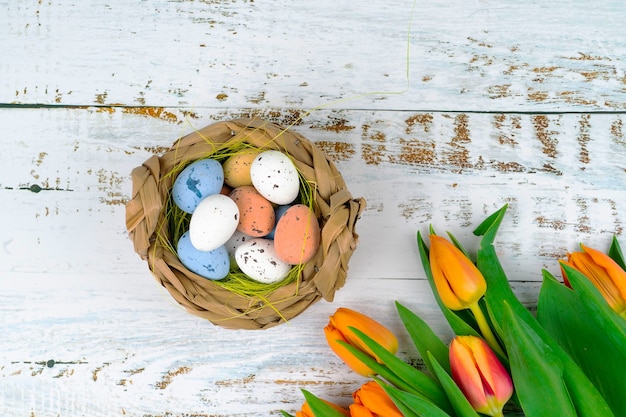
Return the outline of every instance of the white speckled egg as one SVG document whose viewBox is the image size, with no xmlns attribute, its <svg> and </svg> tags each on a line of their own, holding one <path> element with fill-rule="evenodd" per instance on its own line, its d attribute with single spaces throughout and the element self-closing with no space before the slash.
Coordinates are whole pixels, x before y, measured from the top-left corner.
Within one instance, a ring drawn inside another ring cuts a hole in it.
<svg viewBox="0 0 626 417">
<path fill-rule="evenodd" d="M 192 163 L 182 170 L 176 178 L 172 187 L 172 196 L 175 203 L 180 209 L 188 213 L 193 213 L 200 201 L 204 198 L 210 195 L 220 193 L 224 184 L 224 172 L 221 164 L 215 160 L 209 158 L 198 160 Z"/>
<path fill-rule="evenodd" d="M 240 245 L 236 250 L 235 257 L 237 264 L 243 273 L 250 278 L 259 282 L 268 284 L 280 281 L 286 277 L 291 269 L 291 265 L 286 263 L 278 258 L 275 252 L 273 240 L 261 238 L 255 238 Z"/>
<path fill-rule="evenodd" d="M 218 280 L 225 278 L 228 274 L 230 269 L 230 261 L 227 250 L 225 246 L 221 246 L 211 251 L 199 251 L 193 246 L 189 237 L 189 232 L 185 232 L 180 238 L 177 244 L 177 253 L 179 258 L 183 265 L 191 271 L 207 279 Z"/>
<path fill-rule="evenodd" d="M 190 222 L 189 230 L 191 242 L 196 249 L 203 251 L 211 251 L 225 244 L 233 234 L 236 229 L 239 222 L 239 211 L 235 202 L 229 197 L 222 194 L 213 194 L 201 200 L 191 217 Z"/>
<path fill-rule="evenodd" d="M 260 153 L 254 160 L 250 168 L 250 174 L 253 185 L 261 195 L 271 202 L 280 205 L 290 204 L 297 198 L 300 187 L 300 183 L 298 173 L 296 168 L 292 161 L 282 152 L 273 150 L 269 150 Z"/>
</svg>

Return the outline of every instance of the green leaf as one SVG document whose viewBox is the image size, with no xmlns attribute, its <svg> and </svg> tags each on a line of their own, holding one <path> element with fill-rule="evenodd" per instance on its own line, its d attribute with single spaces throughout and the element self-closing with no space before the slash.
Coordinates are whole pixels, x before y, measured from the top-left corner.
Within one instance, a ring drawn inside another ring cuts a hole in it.
<svg viewBox="0 0 626 417">
<path fill-rule="evenodd" d="M 451 310 L 442 302 L 435 285 L 429 260 L 429 250 L 424 241 L 419 230 L 417 236 L 417 240 L 418 248 L 423 268 L 430 285 L 433 294 L 441 311 L 456 335 L 470 335 L 479 336 L 479 333 L 476 331 L 474 326 L 475 322 L 469 311 L 466 310 L 455 312 Z"/>
<path fill-rule="evenodd" d="M 432 354 L 428 353 L 428 355 L 435 369 L 435 373 L 447 395 L 450 402 L 459 417 L 479 417 L 478 413 L 473 408 L 463 393 L 453 379 Z"/>
<path fill-rule="evenodd" d="M 282 410 L 280 412 L 283 417 L 294 417 L 294 416 Z"/>
<path fill-rule="evenodd" d="M 390 385 L 379 382 L 379 383 L 405 417 L 451 417 L 451 414 L 447 413 L 430 401 L 424 398 L 401 390 Z"/>
<path fill-rule="evenodd" d="M 448 347 L 432 330 L 427 323 L 407 308 L 402 305 L 397 301 L 396 306 L 399 316 L 403 323 L 408 333 L 430 372 L 434 374 L 434 370 L 427 353 L 430 352 L 449 374 L 450 373 L 449 356 L 449 351 Z"/>
<path fill-rule="evenodd" d="M 574 361 L 546 331 L 535 318 L 519 301 L 511 289 L 506 276 L 498 259 L 493 244 L 497 231 L 503 218 L 505 206 L 490 216 L 474 231 L 475 235 L 483 235 L 477 255 L 477 265 L 483 274 L 487 282 L 487 291 L 485 299 L 491 317 L 495 323 L 494 327 L 502 339 L 505 327 L 501 322 L 508 309 L 512 310 L 515 317 L 523 322 L 541 339 L 542 343 L 550 347 L 562 362 L 566 380 L 570 391 L 575 398 L 577 408 L 584 407 L 589 410 L 587 414 L 580 414 L 586 417 L 594 416 L 605 417 L 612 415 L 606 403 L 597 389 Z"/>
<path fill-rule="evenodd" d="M 517 317 L 511 308 L 505 303 L 503 322 L 503 335 L 508 352 L 513 382 L 522 408 L 527 417 L 542 417 L 547 416 L 576 417 L 577 413 L 571 400 L 563 379 L 563 365 L 558 354 L 539 337 L 527 323 Z"/>
<path fill-rule="evenodd" d="M 345 417 L 345 415 L 335 409 L 317 397 L 313 394 L 306 390 L 302 390 L 306 401 L 309 405 L 315 417 Z"/>
<path fill-rule="evenodd" d="M 626 365 L 626 322 L 613 311 L 593 284 L 582 274 L 568 265 L 563 265 L 573 290 L 560 283 L 548 272 L 544 270 L 544 279 L 539 297 L 537 317 L 543 326 L 575 361 L 603 396 L 615 415 L 626 416 L 626 403 L 623 399 L 626 388 L 626 379 L 624 375 L 624 365 Z"/>
<path fill-rule="evenodd" d="M 502 324 L 498 321 L 503 317 L 505 300 L 516 315 L 525 321 L 537 331 L 541 331 L 538 324 L 535 319 L 525 306 L 518 300 L 511 288 L 507 277 L 498 259 L 493 243 L 500 225 L 503 219 L 507 206 L 505 205 L 486 219 L 474 230 L 474 234 L 482 237 L 477 255 L 477 266 L 483 275 L 487 283 L 487 291 L 484 297 L 484 301 L 487 307 L 492 324 L 492 328 L 497 335 L 502 339 Z"/>
<path fill-rule="evenodd" d="M 613 236 L 612 243 L 610 247 L 608 252 L 608 256 L 614 260 L 622 269 L 626 270 L 626 264 L 620 245 L 615 236 Z"/>
<path fill-rule="evenodd" d="M 445 392 L 439 383 L 433 378 L 405 362 L 387 350 L 363 332 L 353 327 L 349 327 L 355 334 L 380 360 L 384 365 L 393 375 L 390 379 L 389 376 L 379 372 L 382 377 L 399 388 L 427 398 L 440 407 L 446 410 L 452 410 Z M 370 365 L 374 365 L 381 371 L 380 365 L 376 360 L 365 354 L 370 359 L 365 364 L 374 370 Z M 347 344 L 343 343 L 353 354 L 357 355 L 358 350 Z"/>
</svg>

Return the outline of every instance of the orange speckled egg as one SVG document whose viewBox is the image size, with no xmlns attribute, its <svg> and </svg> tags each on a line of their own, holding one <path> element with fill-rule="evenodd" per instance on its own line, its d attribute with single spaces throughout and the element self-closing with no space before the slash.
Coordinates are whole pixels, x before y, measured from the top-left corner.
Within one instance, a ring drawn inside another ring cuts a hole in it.
<svg viewBox="0 0 626 417">
<path fill-rule="evenodd" d="M 239 222 L 237 230 L 251 237 L 261 237 L 266 235 L 273 229 L 275 222 L 275 213 L 272 204 L 266 199 L 252 186 L 242 186 L 234 189 L 230 194 L 230 196 L 236 204 L 239 209 Z"/>
<path fill-rule="evenodd" d="M 296 204 L 289 208 L 283 215 L 276 226 L 274 238 L 276 254 L 282 260 L 290 264 L 299 264 L 307 262 L 315 255 L 320 243 L 320 228 L 318 220 L 313 212 L 308 206 L 301 204 Z"/>
<path fill-rule="evenodd" d="M 252 185 L 252 181 L 250 175 L 250 168 L 255 157 L 261 152 L 255 149 L 249 148 L 241 151 L 225 160 L 223 164 L 224 176 L 224 180 L 226 184 L 233 188 L 248 185 Z"/>
</svg>

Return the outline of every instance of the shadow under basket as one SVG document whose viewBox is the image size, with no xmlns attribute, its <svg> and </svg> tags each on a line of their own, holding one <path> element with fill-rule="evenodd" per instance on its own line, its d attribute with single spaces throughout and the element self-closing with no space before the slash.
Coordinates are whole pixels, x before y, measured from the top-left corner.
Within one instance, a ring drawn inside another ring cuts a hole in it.
<svg viewBox="0 0 626 417">
<path fill-rule="evenodd" d="M 179 139 L 161 156 L 153 156 L 132 171 L 132 197 L 126 208 L 126 226 L 137 253 L 144 259 L 156 280 L 189 312 L 224 328 L 239 329 L 263 329 L 272 327 L 295 317 L 321 298 L 332 302 L 336 290 L 343 286 L 346 279 L 349 259 L 356 247 L 358 236 L 355 232 L 355 225 L 365 206 L 365 199 L 352 197 L 340 173 L 330 159 L 311 142 L 298 133 L 259 119 L 239 119 L 212 124 Z M 250 295 L 232 291 L 223 282 L 209 280 L 188 270 L 180 261 L 175 251 L 167 211 L 172 185 L 180 168 L 198 159 L 215 158 L 222 152 L 239 144 L 254 147 L 260 150 L 277 150 L 289 155 L 300 174 L 301 182 L 311 185 L 311 206 L 321 226 L 320 246 L 311 260 L 297 267 L 300 271 L 295 278 L 264 293 Z"/>
</svg>

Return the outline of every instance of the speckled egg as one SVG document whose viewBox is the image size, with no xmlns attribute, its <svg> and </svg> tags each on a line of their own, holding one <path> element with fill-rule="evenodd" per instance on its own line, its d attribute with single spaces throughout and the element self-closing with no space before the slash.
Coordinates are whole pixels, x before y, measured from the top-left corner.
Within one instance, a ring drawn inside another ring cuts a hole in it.
<svg viewBox="0 0 626 417">
<path fill-rule="evenodd" d="M 177 253 L 179 258 L 183 265 L 191 271 L 205 278 L 213 280 L 219 280 L 224 278 L 228 275 L 230 268 L 230 261 L 227 250 L 225 246 L 221 246 L 211 251 L 199 251 L 192 244 L 189 236 L 189 232 L 185 232 L 178 241 L 177 246 Z"/>
<path fill-rule="evenodd" d="M 257 155 L 250 168 L 251 181 L 254 186 L 265 198 L 273 203 L 280 205 L 285 205 L 291 203 L 298 197 L 300 186 L 299 176 L 296 168 L 292 161 L 284 153 L 273 150 L 268 150 Z"/>
<path fill-rule="evenodd" d="M 296 204 L 289 208 L 281 218 L 276 227 L 274 239 L 276 252 L 278 257 L 285 262 L 292 264 L 299 264 L 307 262 L 315 255 L 320 243 L 320 228 L 318 220 L 313 212 L 308 206 L 301 204 Z"/>
<path fill-rule="evenodd" d="M 200 201 L 207 196 L 221 192 L 224 182 L 224 172 L 221 164 L 215 160 L 208 158 L 198 160 L 192 163 L 182 170 L 176 178 L 172 187 L 172 196 L 175 203 L 180 209 L 188 213 L 193 213 Z"/>
<path fill-rule="evenodd" d="M 240 214 L 237 229 L 241 232 L 253 237 L 259 237 L 267 235 L 273 228 L 275 224 L 275 213 L 272 204 L 266 199 L 252 186 L 243 186 L 234 189 L 229 196 L 237 205 Z"/>
<path fill-rule="evenodd" d="M 223 165 L 225 182 L 231 187 L 234 188 L 247 185 L 252 185 L 252 182 L 250 174 L 250 168 L 254 159 L 261 152 L 258 150 L 250 148 L 241 151 L 236 154 L 231 156 L 224 161 Z"/>
<path fill-rule="evenodd" d="M 190 239 L 195 248 L 202 251 L 211 251 L 225 244 L 235 231 L 239 222 L 239 211 L 237 205 L 230 197 L 220 194 L 213 194 L 201 200 L 191 217 L 189 227 Z"/>
<path fill-rule="evenodd" d="M 230 259 L 231 267 L 238 268 L 235 258 L 236 249 L 242 244 L 252 239 L 253 238 L 237 230 L 236 230 L 231 237 L 225 244 L 226 249 L 228 253 Z"/>
<path fill-rule="evenodd" d="M 236 250 L 235 257 L 237 264 L 242 272 L 252 279 L 259 282 L 267 284 L 277 282 L 286 277 L 291 269 L 291 265 L 278 258 L 274 248 L 274 241 L 262 238 L 255 238 L 240 245 Z"/>
<path fill-rule="evenodd" d="M 275 210 L 275 223 L 274 227 L 270 232 L 270 233 L 263 237 L 270 239 L 274 239 L 275 232 L 276 228 L 276 226 L 280 220 L 280 219 L 284 214 L 291 206 L 292 205 L 282 205 L 275 207 L 274 212 Z"/>
</svg>

